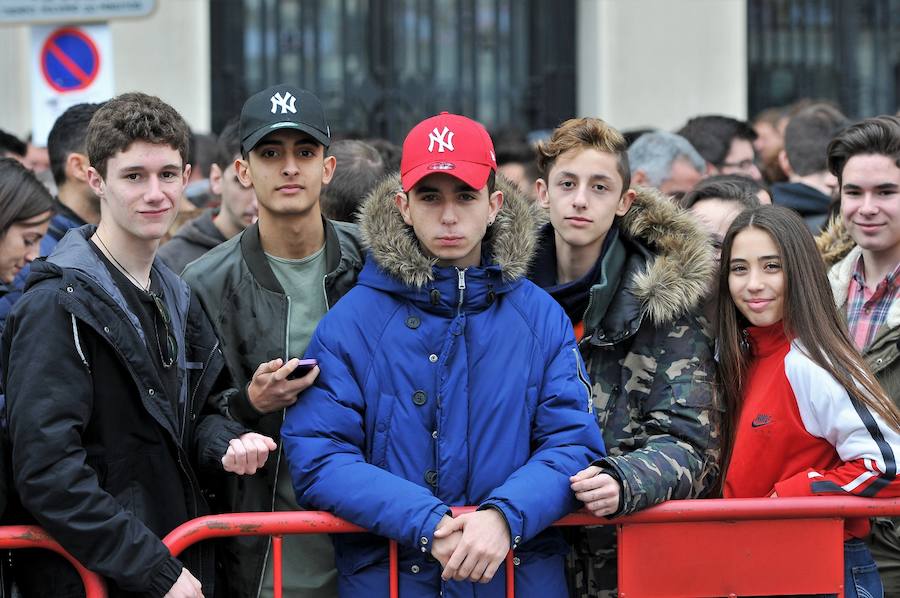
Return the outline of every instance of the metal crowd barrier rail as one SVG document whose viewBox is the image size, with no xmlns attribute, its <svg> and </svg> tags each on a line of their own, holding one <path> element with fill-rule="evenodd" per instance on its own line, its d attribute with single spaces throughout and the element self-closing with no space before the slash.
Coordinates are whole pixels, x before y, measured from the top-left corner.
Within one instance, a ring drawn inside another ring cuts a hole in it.
<svg viewBox="0 0 900 598">
<path fill-rule="evenodd" d="M 67 559 L 74 567 L 80 576 L 85 588 L 86 598 L 107 598 L 107 593 L 105 584 L 101 576 L 88 570 L 54 540 L 41 528 L 34 526 L 16 525 L 18 526 L 0 526 L 0 549 L 18 549 L 35 548 L 53 551 Z"/>
<path fill-rule="evenodd" d="M 566 517 L 554 524 L 560 526 L 616 525 L 618 536 L 619 597 L 623 598 L 686 598 L 755 595 L 833 594 L 843 597 L 843 547 L 844 519 L 900 515 L 900 499 L 872 499 L 852 497 L 804 497 L 798 498 L 671 501 L 630 516 L 613 519 L 599 519 L 580 512 Z M 243 513 L 200 517 L 173 530 L 163 541 L 175 556 L 199 541 L 230 536 L 272 536 L 275 598 L 281 598 L 282 536 L 288 534 L 360 532 L 364 529 L 322 512 L 279 512 L 271 513 Z M 396 541 L 389 542 L 389 590 L 391 598 L 399 596 L 398 550 Z M 512 551 L 506 559 L 507 598 L 515 597 L 515 563 Z M 457 514 L 471 510 L 472 506 L 452 509 Z"/>
</svg>

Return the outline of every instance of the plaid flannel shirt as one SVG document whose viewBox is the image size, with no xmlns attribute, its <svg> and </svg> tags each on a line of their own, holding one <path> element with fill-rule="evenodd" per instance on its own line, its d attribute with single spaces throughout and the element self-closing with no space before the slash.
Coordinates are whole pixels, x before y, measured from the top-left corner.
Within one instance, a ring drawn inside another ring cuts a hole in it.
<svg viewBox="0 0 900 598">
<path fill-rule="evenodd" d="M 869 346 L 885 321 L 889 310 L 894 301 L 900 299 L 900 285 L 898 279 L 900 275 L 900 263 L 872 290 L 866 287 L 863 260 L 861 254 L 856 264 L 849 286 L 847 302 L 847 318 L 850 335 L 857 347 L 862 351 Z"/>
</svg>

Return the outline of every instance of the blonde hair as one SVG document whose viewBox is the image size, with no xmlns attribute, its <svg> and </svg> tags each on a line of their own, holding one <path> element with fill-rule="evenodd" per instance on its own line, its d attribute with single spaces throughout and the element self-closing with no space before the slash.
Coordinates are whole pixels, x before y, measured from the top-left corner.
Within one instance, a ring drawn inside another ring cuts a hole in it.
<svg viewBox="0 0 900 598">
<path fill-rule="evenodd" d="M 542 176 L 546 177 L 558 157 L 568 151 L 575 149 L 593 149 L 615 155 L 617 159 L 617 169 L 623 181 L 623 192 L 630 187 L 630 168 L 627 153 L 627 142 L 620 132 L 599 118 L 577 118 L 567 120 L 554 130 L 549 141 L 541 142 L 537 145 L 537 165 Z"/>
</svg>

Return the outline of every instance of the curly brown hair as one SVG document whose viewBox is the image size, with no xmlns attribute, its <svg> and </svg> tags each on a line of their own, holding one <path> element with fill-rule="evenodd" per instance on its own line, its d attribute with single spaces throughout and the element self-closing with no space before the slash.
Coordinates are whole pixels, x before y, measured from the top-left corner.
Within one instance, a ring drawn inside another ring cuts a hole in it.
<svg viewBox="0 0 900 598">
<path fill-rule="evenodd" d="M 86 142 L 87 152 L 91 164 L 105 179 L 107 161 L 118 152 L 125 151 L 136 141 L 143 141 L 153 144 L 169 146 L 180 153 L 183 164 L 187 164 L 190 133 L 188 125 L 177 111 L 157 97 L 138 92 L 132 92 L 120 95 L 106 102 L 92 117 L 88 130 Z"/>
</svg>

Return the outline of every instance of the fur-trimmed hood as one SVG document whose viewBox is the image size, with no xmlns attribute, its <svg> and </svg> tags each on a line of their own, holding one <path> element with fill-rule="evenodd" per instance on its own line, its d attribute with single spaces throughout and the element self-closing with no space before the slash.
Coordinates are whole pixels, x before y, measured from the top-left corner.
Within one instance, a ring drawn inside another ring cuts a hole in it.
<svg viewBox="0 0 900 598">
<path fill-rule="evenodd" d="M 616 343 L 635 334 L 645 320 L 654 327 L 669 326 L 681 317 L 697 310 L 702 300 L 707 296 L 715 265 L 709 235 L 691 215 L 655 189 L 639 187 L 632 205 L 608 236 L 601 261 L 582 280 L 564 285 L 554 284 L 556 263 L 554 232 L 550 223 L 544 227 L 539 236 L 540 247 L 530 277 L 565 306 L 573 322 L 583 321 L 585 332 L 597 343 Z"/>
<path fill-rule="evenodd" d="M 359 221 L 362 239 L 380 269 L 408 287 L 421 289 L 434 280 L 434 270 L 437 260 L 424 254 L 411 226 L 405 223 L 395 201 L 396 193 L 401 190 L 400 177 L 395 174 L 383 180 L 368 197 L 360 209 Z M 538 220 L 538 209 L 532 201 L 517 190 L 513 184 L 497 175 L 497 188 L 503 192 L 504 202 L 483 243 L 482 253 L 487 257 L 487 263 L 499 267 L 504 283 L 524 278 L 536 246 L 535 232 Z"/>
<path fill-rule="evenodd" d="M 656 189 L 639 187 L 633 204 L 621 220 L 620 227 L 626 238 L 647 248 L 653 255 L 644 269 L 631 272 L 628 290 L 640 303 L 644 313 L 655 326 L 670 324 L 679 317 L 697 308 L 707 293 L 716 267 L 709 236 L 699 223 L 686 211 Z"/>
<path fill-rule="evenodd" d="M 829 221 L 826 227 L 815 239 L 819 251 L 827 266 L 831 267 L 841 260 L 845 258 L 856 245 L 846 228 L 840 214 L 835 214 Z"/>
<path fill-rule="evenodd" d="M 602 262 L 588 276 L 592 276 L 586 313 L 569 313 L 574 322 L 580 321 L 583 315 L 587 332 L 598 329 L 599 336 L 620 339 L 635 332 L 646 316 L 653 326 L 668 325 L 697 307 L 708 291 L 715 265 L 708 235 L 691 215 L 654 188 L 637 187 L 635 199 L 627 213 L 619 219 L 617 230 L 610 233 Z M 553 275 L 549 280 L 555 280 L 555 243 L 552 225 L 546 224 L 539 237 L 540 244 L 531 277 L 560 301 L 566 287 L 549 284 L 547 274 L 552 270 Z M 574 312 L 576 304 L 568 308 Z"/>
</svg>

